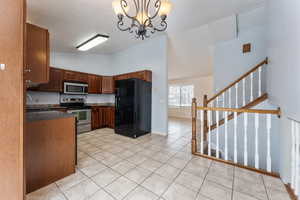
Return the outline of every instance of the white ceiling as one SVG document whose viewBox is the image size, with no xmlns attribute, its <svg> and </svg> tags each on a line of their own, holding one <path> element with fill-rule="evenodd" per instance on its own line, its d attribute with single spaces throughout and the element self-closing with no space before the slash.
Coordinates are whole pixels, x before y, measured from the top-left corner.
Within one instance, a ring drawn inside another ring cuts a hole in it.
<svg viewBox="0 0 300 200">
<path fill-rule="evenodd" d="M 28 14 L 28 21 L 35 24 L 48 28 L 50 32 L 51 50 L 59 52 L 76 52 L 75 46 L 79 44 L 97 33 L 110 35 L 110 40 L 104 44 L 97 47 L 90 51 L 92 53 L 112 53 L 128 47 L 139 42 L 134 36 L 124 32 L 119 31 L 116 27 L 116 17 L 113 12 L 111 5 L 112 0 L 27 0 Z M 168 34 L 176 34 L 179 32 L 198 27 L 231 15 L 253 9 L 262 5 L 266 0 L 170 0 L 174 4 L 174 8 L 168 19 L 169 26 L 168 29 Z"/>
</svg>

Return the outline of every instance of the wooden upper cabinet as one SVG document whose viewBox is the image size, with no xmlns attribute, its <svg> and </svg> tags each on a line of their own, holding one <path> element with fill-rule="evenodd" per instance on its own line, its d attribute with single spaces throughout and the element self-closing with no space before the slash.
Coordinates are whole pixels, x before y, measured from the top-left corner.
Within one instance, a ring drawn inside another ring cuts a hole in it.
<svg viewBox="0 0 300 200">
<path fill-rule="evenodd" d="M 26 56 L 25 75 L 25 79 L 27 82 L 38 83 L 47 83 L 49 80 L 49 62 L 50 58 L 49 41 L 49 33 L 47 29 L 41 28 L 35 25 L 29 24 L 27 22 L 26 27 Z"/>
<path fill-rule="evenodd" d="M 97 77 L 98 87 L 98 94 L 101 94 L 102 92 L 102 86 L 103 82 L 102 84 L 103 80 L 102 82 L 103 78 L 102 76 L 97 76 L 98 78 Z"/>
<path fill-rule="evenodd" d="M 103 76 L 102 79 L 102 93 L 105 94 L 113 94 L 114 92 L 114 77 L 110 76 Z"/>
<path fill-rule="evenodd" d="M 129 75 L 130 74 L 121 74 L 123 75 L 119 75 L 115 76 L 115 80 L 123 80 L 131 78 Z"/>
<path fill-rule="evenodd" d="M 84 73 L 82 73 L 78 72 L 77 74 L 77 78 L 79 82 L 89 83 L 88 82 L 88 74 Z"/>
<path fill-rule="evenodd" d="M 133 72 L 131 73 L 123 74 L 115 76 L 115 80 L 122 80 L 126 79 L 135 78 L 143 80 L 148 82 L 152 82 L 152 72 L 148 70 L 144 70 L 144 71 Z"/>
<path fill-rule="evenodd" d="M 64 80 L 69 81 L 78 81 L 77 78 L 77 73 L 72 71 L 65 71 L 64 74 Z"/>
<path fill-rule="evenodd" d="M 64 80 L 69 81 L 81 82 L 88 83 L 88 74 L 80 72 L 65 70 L 64 75 Z"/>
<path fill-rule="evenodd" d="M 50 67 L 50 71 L 49 82 L 50 83 L 44 84 L 39 85 L 38 90 L 42 91 L 57 92 L 63 92 L 63 88 L 64 72 L 63 70 Z"/>
<path fill-rule="evenodd" d="M 88 83 L 89 87 L 88 89 L 88 93 L 97 94 L 101 93 L 101 80 L 102 80 L 100 76 L 89 74 L 88 77 Z"/>
</svg>

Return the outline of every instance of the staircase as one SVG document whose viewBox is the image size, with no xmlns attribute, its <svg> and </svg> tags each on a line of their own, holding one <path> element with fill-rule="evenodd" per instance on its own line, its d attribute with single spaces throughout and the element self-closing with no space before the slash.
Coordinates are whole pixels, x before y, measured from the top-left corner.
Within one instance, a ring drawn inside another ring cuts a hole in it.
<svg viewBox="0 0 300 200">
<path fill-rule="evenodd" d="M 197 100 L 193 98 L 192 109 L 192 153 L 195 155 L 215 160 L 262 173 L 278 177 L 278 172 L 272 159 L 277 148 L 273 144 L 277 137 L 275 133 L 276 131 L 276 121 L 280 115 L 280 110 L 267 104 L 268 95 L 265 91 L 265 69 L 268 63 L 267 57 L 266 59 L 254 67 L 235 81 L 230 84 L 211 98 L 209 100 L 206 94 L 204 97 L 203 106 L 197 106 Z"/>
</svg>

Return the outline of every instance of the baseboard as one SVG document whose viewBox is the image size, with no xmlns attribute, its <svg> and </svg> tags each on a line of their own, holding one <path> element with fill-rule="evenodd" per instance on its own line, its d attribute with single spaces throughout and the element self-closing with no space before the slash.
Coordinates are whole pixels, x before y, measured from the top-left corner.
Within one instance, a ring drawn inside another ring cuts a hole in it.
<svg viewBox="0 0 300 200">
<path fill-rule="evenodd" d="M 169 135 L 167 133 L 157 132 L 151 132 L 151 134 L 158 135 L 165 136 Z"/>
</svg>

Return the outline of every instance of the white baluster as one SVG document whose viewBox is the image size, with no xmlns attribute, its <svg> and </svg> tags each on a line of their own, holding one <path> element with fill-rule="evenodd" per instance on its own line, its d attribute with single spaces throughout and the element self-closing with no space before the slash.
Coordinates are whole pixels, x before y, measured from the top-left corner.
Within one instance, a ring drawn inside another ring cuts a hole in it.
<svg viewBox="0 0 300 200">
<path fill-rule="evenodd" d="M 295 174 L 296 176 L 295 169 L 295 162 L 296 164 L 295 153 L 296 150 L 295 145 L 296 140 L 295 133 L 295 123 L 292 119 L 291 124 L 292 139 L 291 156 L 291 186 L 294 190 L 295 186 Z"/>
<path fill-rule="evenodd" d="M 223 108 L 225 108 L 225 91 L 222 95 L 223 103 Z M 223 119 L 225 117 L 225 113 L 223 111 Z"/>
<path fill-rule="evenodd" d="M 250 90 L 251 90 L 250 99 L 251 103 L 254 99 L 253 94 L 253 71 L 250 76 L 250 80 L 251 84 L 250 82 L 251 87 Z"/>
<path fill-rule="evenodd" d="M 247 78 L 244 78 L 242 83 L 243 85 L 243 106 L 247 105 L 246 104 L 246 100 L 245 89 L 245 79 Z"/>
<path fill-rule="evenodd" d="M 229 112 L 225 111 L 225 159 L 227 162 L 228 158 L 228 113 Z"/>
<path fill-rule="evenodd" d="M 237 112 L 234 112 L 234 162 L 237 163 Z"/>
<path fill-rule="evenodd" d="M 229 100 L 228 98 L 229 105 L 228 105 L 230 109 L 231 107 L 231 88 L 229 88 Z"/>
<path fill-rule="evenodd" d="M 217 153 L 216 151 L 216 157 L 219 158 L 219 111 L 216 111 L 216 147 L 217 145 L 216 149 Z"/>
<path fill-rule="evenodd" d="M 235 86 L 236 92 L 236 108 L 238 108 L 238 84 L 237 82 Z"/>
<path fill-rule="evenodd" d="M 259 148 L 258 139 L 259 123 L 259 114 L 257 113 L 255 113 L 255 168 L 259 169 L 259 157 L 258 146 Z"/>
<path fill-rule="evenodd" d="M 262 78 L 261 77 L 262 69 L 260 66 L 259 71 L 259 79 L 258 77 L 259 81 L 259 91 L 258 96 L 259 98 L 262 94 Z"/>
<path fill-rule="evenodd" d="M 225 91 L 222 95 L 223 104 L 223 108 L 225 108 Z"/>
<path fill-rule="evenodd" d="M 208 111 L 208 155 L 211 156 L 211 112 L 213 111 Z"/>
<path fill-rule="evenodd" d="M 271 157 L 270 148 L 271 150 L 270 142 L 271 126 L 271 114 L 267 114 L 267 171 L 270 172 L 271 172 Z"/>
<path fill-rule="evenodd" d="M 300 124 L 296 123 L 295 131 L 296 137 L 296 178 L 295 189 L 295 193 L 298 197 L 299 193 L 299 177 L 300 175 L 299 170 L 300 170 L 299 166 L 300 162 L 299 157 L 300 156 L 299 153 L 300 144 L 299 143 L 299 125 Z"/>
<path fill-rule="evenodd" d="M 248 119 L 248 113 L 244 113 L 244 165 L 247 166 L 248 164 L 248 154 L 247 139 L 247 135 Z"/>
<path fill-rule="evenodd" d="M 200 151 L 202 155 L 204 151 L 204 143 L 203 145 L 204 141 L 203 143 L 204 139 L 204 111 L 202 110 L 200 110 L 200 131 L 201 135 L 200 142 Z"/>
</svg>

